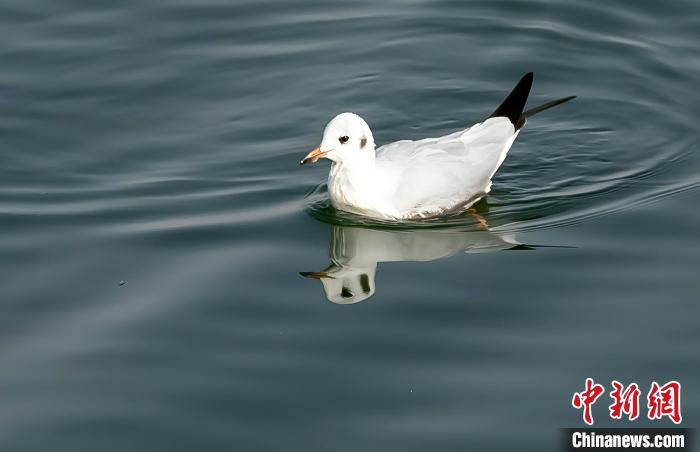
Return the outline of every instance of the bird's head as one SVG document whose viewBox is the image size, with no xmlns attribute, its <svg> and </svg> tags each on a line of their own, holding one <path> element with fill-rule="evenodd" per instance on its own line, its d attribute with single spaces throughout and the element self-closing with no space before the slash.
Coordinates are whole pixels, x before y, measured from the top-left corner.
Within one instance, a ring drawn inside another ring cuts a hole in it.
<svg viewBox="0 0 700 452">
<path fill-rule="evenodd" d="M 371 130 L 365 121 L 355 113 L 341 113 L 328 123 L 325 129 L 320 146 L 309 152 L 300 164 L 313 163 L 324 157 L 335 162 L 349 162 L 359 160 L 365 160 L 374 156 L 375 146 Z"/>
</svg>

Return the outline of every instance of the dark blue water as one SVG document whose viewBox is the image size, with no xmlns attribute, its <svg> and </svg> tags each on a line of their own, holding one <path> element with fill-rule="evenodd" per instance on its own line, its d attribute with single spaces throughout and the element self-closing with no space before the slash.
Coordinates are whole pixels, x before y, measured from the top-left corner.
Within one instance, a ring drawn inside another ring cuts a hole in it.
<svg viewBox="0 0 700 452">
<path fill-rule="evenodd" d="M 639 383 L 644 392 L 652 381 L 682 381 L 684 426 L 696 426 L 700 413 L 700 250 L 698 246 L 700 177 L 700 35 L 698 2 L 428 1 L 132 1 L 114 2 L 0 0 L 0 451 L 171 451 L 178 450 L 295 451 L 558 450 L 560 427 L 582 426 L 581 415 L 569 403 L 589 375 L 608 387 L 611 379 Z M 411 226 L 371 225 L 328 208 L 323 184 L 329 166 L 298 167 L 299 158 L 319 143 L 324 124 L 340 111 L 356 111 L 369 122 L 378 143 L 446 134 L 485 118 L 525 71 L 536 72 L 530 106 L 570 94 L 579 98 L 529 121 L 496 177 L 492 193 L 477 205 L 477 216 Z M 593 408 L 597 426 L 669 426 L 670 421 L 611 421 L 607 416 L 608 396 Z M 319 281 L 299 274 L 327 269 L 338 277 Z"/>
</svg>

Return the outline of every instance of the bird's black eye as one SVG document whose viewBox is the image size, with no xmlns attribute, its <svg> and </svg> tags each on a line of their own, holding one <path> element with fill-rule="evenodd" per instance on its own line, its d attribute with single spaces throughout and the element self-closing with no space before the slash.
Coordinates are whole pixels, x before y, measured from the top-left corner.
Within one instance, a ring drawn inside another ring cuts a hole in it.
<svg viewBox="0 0 700 452">
<path fill-rule="evenodd" d="M 349 137 L 347 136 L 341 136 L 340 138 L 339 136 L 339 141 L 341 144 L 345 144 L 349 139 Z"/>
</svg>

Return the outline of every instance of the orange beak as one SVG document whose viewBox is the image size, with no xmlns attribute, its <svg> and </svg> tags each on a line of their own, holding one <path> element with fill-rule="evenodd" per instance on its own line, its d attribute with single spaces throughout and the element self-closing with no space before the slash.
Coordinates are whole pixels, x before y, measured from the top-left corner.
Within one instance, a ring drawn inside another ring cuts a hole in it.
<svg viewBox="0 0 700 452">
<path fill-rule="evenodd" d="M 325 157 L 327 153 L 322 151 L 317 147 L 307 154 L 305 158 L 300 162 L 301 166 L 307 163 L 314 163 L 318 161 L 320 159 Z"/>
</svg>

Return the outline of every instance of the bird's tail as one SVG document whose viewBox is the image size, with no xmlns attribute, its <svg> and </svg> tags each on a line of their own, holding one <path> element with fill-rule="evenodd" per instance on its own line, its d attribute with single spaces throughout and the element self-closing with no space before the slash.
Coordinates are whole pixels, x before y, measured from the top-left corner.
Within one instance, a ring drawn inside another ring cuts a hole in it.
<svg viewBox="0 0 700 452">
<path fill-rule="evenodd" d="M 514 126 L 517 131 L 524 123 L 524 119 L 522 119 L 524 107 L 526 103 L 533 81 L 534 76 L 532 71 L 524 75 L 512 91 L 489 117 L 507 117 Z"/>
<path fill-rule="evenodd" d="M 563 98 L 551 101 L 523 112 L 522 115 L 523 118 L 526 119 L 539 113 L 546 110 L 566 102 L 576 98 L 576 96 L 569 96 Z"/>
<path fill-rule="evenodd" d="M 534 76 L 532 72 L 525 74 L 511 92 L 499 106 L 489 117 L 507 117 L 518 131 L 523 126 L 528 118 L 548 109 L 566 102 L 575 98 L 577 96 L 571 96 L 551 101 L 534 108 L 524 111 L 525 104 L 527 100 L 533 82 Z"/>
</svg>

